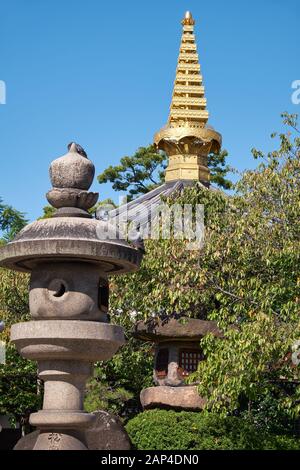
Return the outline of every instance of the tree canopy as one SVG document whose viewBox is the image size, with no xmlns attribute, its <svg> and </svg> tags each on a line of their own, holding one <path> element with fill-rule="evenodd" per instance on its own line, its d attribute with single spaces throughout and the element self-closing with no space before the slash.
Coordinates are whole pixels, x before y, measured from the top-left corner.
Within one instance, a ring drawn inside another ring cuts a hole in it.
<svg viewBox="0 0 300 470">
<path fill-rule="evenodd" d="M 2 233 L 4 243 L 6 241 L 12 240 L 15 236 L 28 222 L 25 216 L 25 214 L 15 209 L 11 206 L 3 203 L 1 196 L 0 199 L 0 230 Z"/>
<path fill-rule="evenodd" d="M 29 277 L 28 275 L 0 268 L 0 319 L 4 321 L 5 327 L 4 331 L 0 335 L 0 339 L 6 343 L 6 364 L 0 364 L 0 414 L 7 415 L 16 420 L 26 423 L 31 412 L 35 411 L 40 407 L 42 396 L 39 392 L 36 363 L 25 359 L 20 356 L 15 347 L 10 341 L 10 328 L 12 324 L 31 319 L 30 318 L 28 302 L 29 284 Z"/>
</svg>

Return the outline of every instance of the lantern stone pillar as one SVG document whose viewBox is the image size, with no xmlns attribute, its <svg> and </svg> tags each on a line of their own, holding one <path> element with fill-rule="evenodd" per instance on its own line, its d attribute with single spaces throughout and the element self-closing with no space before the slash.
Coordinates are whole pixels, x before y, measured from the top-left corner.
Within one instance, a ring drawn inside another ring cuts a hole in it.
<svg viewBox="0 0 300 470">
<path fill-rule="evenodd" d="M 143 253 L 118 237 L 115 230 L 106 222 L 94 220 L 88 211 L 97 201 L 98 193 L 88 192 L 94 178 L 95 168 L 79 144 L 71 143 L 67 154 L 55 160 L 50 166 L 50 176 L 53 187 L 47 194 L 47 199 L 57 210 L 52 218 L 39 220 L 25 227 L 14 240 L 0 249 L 0 265 L 7 268 L 30 273 L 31 277 L 29 298 L 32 321 L 16 324 L 11 327 L 11 340 L 24 358 L 38 361 L 38 375 L 44 382 L 44 392 L 43 409 L 30 415 L 30 423 L 40 431 L 33 450 L 80 450 L 87 449 L 84 432 L 95 421 L 95 415 L 83 411 L 83 398 L 86 381 L 91 376 L 94 362 L 109 360 L 124 342 L 123 328 L 108 323 L 108 276 L 137 270 Z"/>
</svg>

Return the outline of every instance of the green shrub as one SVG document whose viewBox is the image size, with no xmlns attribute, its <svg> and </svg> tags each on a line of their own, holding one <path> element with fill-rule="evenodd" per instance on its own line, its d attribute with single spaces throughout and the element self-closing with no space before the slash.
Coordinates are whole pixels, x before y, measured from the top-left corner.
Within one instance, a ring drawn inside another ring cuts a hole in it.
<svg viewBox="0 0 300 470">
<path fill-rule="evenodd" d="M 139 450 L 240 450 L 245 449 L 249 450 L 272 449 L 300 449 L 300 440 L 292 437 L 283 435 L 279 436 L 260 432 L 250 423 L 237 417 L 222 417 L 216 414 L 201 412 L 181 412 L 162 410 L 149 410 L 138 415 L 127 423 L 126 428 L 134 447 Z"/>
</svg>

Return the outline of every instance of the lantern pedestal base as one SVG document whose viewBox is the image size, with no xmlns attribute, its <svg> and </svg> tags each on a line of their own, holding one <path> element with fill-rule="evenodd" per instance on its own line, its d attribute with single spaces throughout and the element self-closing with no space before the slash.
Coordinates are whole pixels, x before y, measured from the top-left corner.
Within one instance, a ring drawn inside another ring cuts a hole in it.
<svg viewBox="0 0 300 470">
<path fill-rule="evenodd" d="M 142 390 L 140 397 L 141 403 L 144 409 L 157 408 L 167 408 L 187 410 L 196 410 L 203 409 L 206 402 L 204 398 L 200 397 L 197 390 L 197 386 L 191 386 L 188 385 L 184 386 L 173 387 L 167 386 L 160 386 L 152 387 Z"/>
</svg>

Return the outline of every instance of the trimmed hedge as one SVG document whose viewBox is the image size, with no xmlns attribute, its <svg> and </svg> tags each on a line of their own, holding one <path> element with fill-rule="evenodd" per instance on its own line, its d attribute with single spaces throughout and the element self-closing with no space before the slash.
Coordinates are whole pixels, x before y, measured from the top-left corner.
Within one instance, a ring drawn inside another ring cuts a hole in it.
<svg viewBox="0 0 300 470">
<path fill-rule="evenodd" d="M 255 450 L 300 450 L 300 439 L 285 435 L 274 435 L 257 430 L 254 426 L 245 420 L 237 417 L 222 417 L 213 413 L 201 412 L 180 412 L 154 409 L 141 413 L 127 423 L 126 428 L 134 447 L 139 450 Z"/>
</svg>

